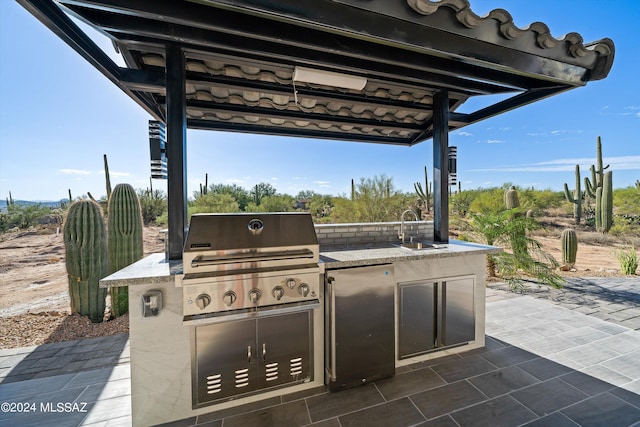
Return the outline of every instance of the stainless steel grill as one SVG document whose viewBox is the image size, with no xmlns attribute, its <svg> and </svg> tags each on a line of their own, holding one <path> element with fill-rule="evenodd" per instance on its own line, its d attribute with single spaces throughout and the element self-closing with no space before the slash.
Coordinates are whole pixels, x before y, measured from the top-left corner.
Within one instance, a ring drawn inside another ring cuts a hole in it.
<svg viewBox="0 0 640 427">
<path fill-rule="evenodd" d="M 183 304 L 184 324 L 192 327 L 192 391 L 194 408 L 271 389 L 311 382 L 314 376 L 313 329 L 314 310 L 319 308 L 320 289 L 319 248 L 311 216 L 304 213 L 253 213 L 249 214 L 205 214 L 193 215 L 183 253 L 184 274 L 178 285 L 183 287 Z"/>
<path fill-rule="evenodd" d="M 181 281 L 183 288 L 185 320 L 238 310 L 246 310 L 318 300 L 320 282 L 319 277 L 319 248 L 311 216 L 305 213 L 252 213 L 248 214 L 201 214 L 192 216 L 183 254 L 184 275 Z"/>
</svg>

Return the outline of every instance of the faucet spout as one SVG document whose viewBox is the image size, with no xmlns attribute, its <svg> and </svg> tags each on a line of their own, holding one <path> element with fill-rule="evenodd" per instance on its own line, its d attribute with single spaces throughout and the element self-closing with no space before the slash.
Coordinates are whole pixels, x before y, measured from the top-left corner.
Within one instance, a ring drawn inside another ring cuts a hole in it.
<svg viewBox="0 0 640 427">
<path fill-rule="evenodd" d="M 407 209 L 402 213 L 401 218 L 401 222 L 399 236 L 397 236 L 401 239 L 401 243 L 404 244 L 405 242 L 404 219 L 406 214 L 409 213 L 413 214 L 414 217 L 416 221 L 420 221 L 417 215 L 413 210 L 409 209 Z"/>
</svg>

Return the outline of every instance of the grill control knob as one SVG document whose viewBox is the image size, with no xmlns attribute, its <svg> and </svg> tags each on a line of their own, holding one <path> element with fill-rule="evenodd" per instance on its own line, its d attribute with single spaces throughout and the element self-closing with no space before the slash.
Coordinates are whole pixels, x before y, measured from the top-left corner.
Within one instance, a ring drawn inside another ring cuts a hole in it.
<svg viewBox="0 0 640 427">
<path fill-rule="evenodd" d="M 201 295 L 197 296 L 195 301 L 197 306 L 202 310 L 203 309 L 207 307 L 211 302 L 211 297 L 207 294 L 199 294 Z"/>
<path fill-rule="evenodd" d="M 228 291 L 224 293 L 222 298 L 224 303 L 226 306 L 230 306 L 236 301 L 237 297 L 237 295 L 232 291 Z"/>
<path fill-rule="evenodd" d="M 280 287 L 282 286 L 277 286 L 272 290 L 272 294 L 279 302 L 284 295 L 284 288 Z"/>
<path fill-rule="evenodd" d="M 286 280 L 286 284 L 290 289 L 294 289 L 296 285 L 296 280 L 294 278 L 290 278 Z"/>
<path fill-rule="evenodd" d="M 261 296 L 261 292 L 259 289 L 255 289 L 255 288 L 250 290 L 248 295 L 250 300 L 253 304 L 257 304 L 257 303 Z"/>
<path fill-rule="evenodd" d="M 298 293 L 304 297 L 306 297 L 309 293 L 310 289 L 308 284 L 304 283 L 301 283 L 298 288 Z"/>
</svg>

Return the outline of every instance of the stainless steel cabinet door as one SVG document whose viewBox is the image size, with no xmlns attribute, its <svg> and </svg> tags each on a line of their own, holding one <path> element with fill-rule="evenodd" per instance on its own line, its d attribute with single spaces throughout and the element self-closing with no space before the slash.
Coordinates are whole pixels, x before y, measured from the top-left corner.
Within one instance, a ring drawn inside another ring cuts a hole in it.
<svg viewBox="0 0 640 427">
<path fill-rule="evenodd" d="M 312 347 L 312 310 L 303 312 L 258 319 L 258 350 L 259 354 L 258 379 L 260 389 L 288 383 L 301 381 L 311 377 L 313 372 Z"/>
<path fill-rule="evenodd" d="M 195 327 L 195 351 L 191 354 L 196 357 L 192 362 L 194 407 L 210 401 L 252 391 L 258 388 L 257 374 L 256 343 L 256 323 L 254 319 L 245 321 L 236 321 Z"/>
<path fill-rule="evenodd" d="M 331 278 L 329 293 L 334 304 L 332 317 L 335 324 L 329 329 L 335 333 L 331 340 L 332 354 L 336 359 L 329 362 L 335 379 L 329 382 L 330 390 L 338 390 L 355 386 L 382 378 L 393 376 L 395 371 L 394 308 L 394 290 L 395 282 L 392 264 L 327 271 L 327 276 Z"/>
<path fill-rule="evenodd" d="M 403 284 L 399 285 L 399 311 L 398 320 L 399 324 L 398 351 L 400 359 L 423 353 L 436 347 L 436 327 L 437 323 L 436 316 L 436 283 L 426 281 Z"/>
<path fill-rule="evenodd" d="M 460 344 L 475 340 L 475 327 L 474 292 L 475 282 L 473 278 L 465 278 L 448 279 L 442 283 L 443 293 L 443 329 L 442 345 L 449 346 Z"/>
</svg>

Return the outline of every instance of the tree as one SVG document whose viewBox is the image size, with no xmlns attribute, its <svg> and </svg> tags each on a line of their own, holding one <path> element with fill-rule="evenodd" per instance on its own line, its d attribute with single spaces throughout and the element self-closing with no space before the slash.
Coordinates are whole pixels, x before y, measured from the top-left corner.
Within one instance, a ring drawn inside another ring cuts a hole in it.
<svg viewBox="0 0 640 427">
<path fill-rule="evenodd" d="M 263 197 L 267 197 L 272 196 L 276 194 L 276 190 L 271 184 L 262 182 L 251 188 L 250 195 L 255 206 L 259 206 L 261 203 Z"/>
<path fill-rule="evenodd" d="M 232 196 L 238 204 L 240 210 L 244 210 L 247 205 L 251 200 L 251 198 L 248 191 L 242 187 L 241 187 L 236 184 L 221 184 L 211 184 L 207 192 L 208 194 L 210 193 L 218 195 L 225 194 Z"/>
<path fill-rule="evenodd" d="M 319 194 L 311 190 L 302 190 L 295 196 L 296 200 L 303 201 L 307 201 L 311 200 L 314 196 L 319 196 Z"/>
<path fill-rule="evenodd" d="M 333 197 L 330 195 L 324 195 L 314 194 L 309 200 L 308 209 L 314 218 L 325 218 L 330 216 L 332 211 L 333 205 Z"/>
<path fill-rule="evenodd" d="M 384 175 L 377 175 L 372 178 L 361 178 L 359 183 L 356 187 L 353 203 L 354 216 L 353 220 L 357 222 L 374 222 L 395 221 L 399 220 L 401 213 L 409 206 L 413 203 L 412 197 L 406 196 L 396 190 L 393 184 L 393 179 Z"/>
<path fill-rule="evenodd" d="M 251 202 L 247 205 L 246 212 L 289 212 L 295 210 L 295 200 L 291 195 L 279 195 L 267 196 L 262 198 L 261 204 L 257 205 L 253 202 Z"/>
<path fill-rule="evenodd" d="M 198 213 L 231 213 L 240 211 L 239 206 L 234 197 L 229 194 L 217 194 L 208 192 L 207 194 L 196 199 L 189 210 L 189 214 Z"/>
</svg>

